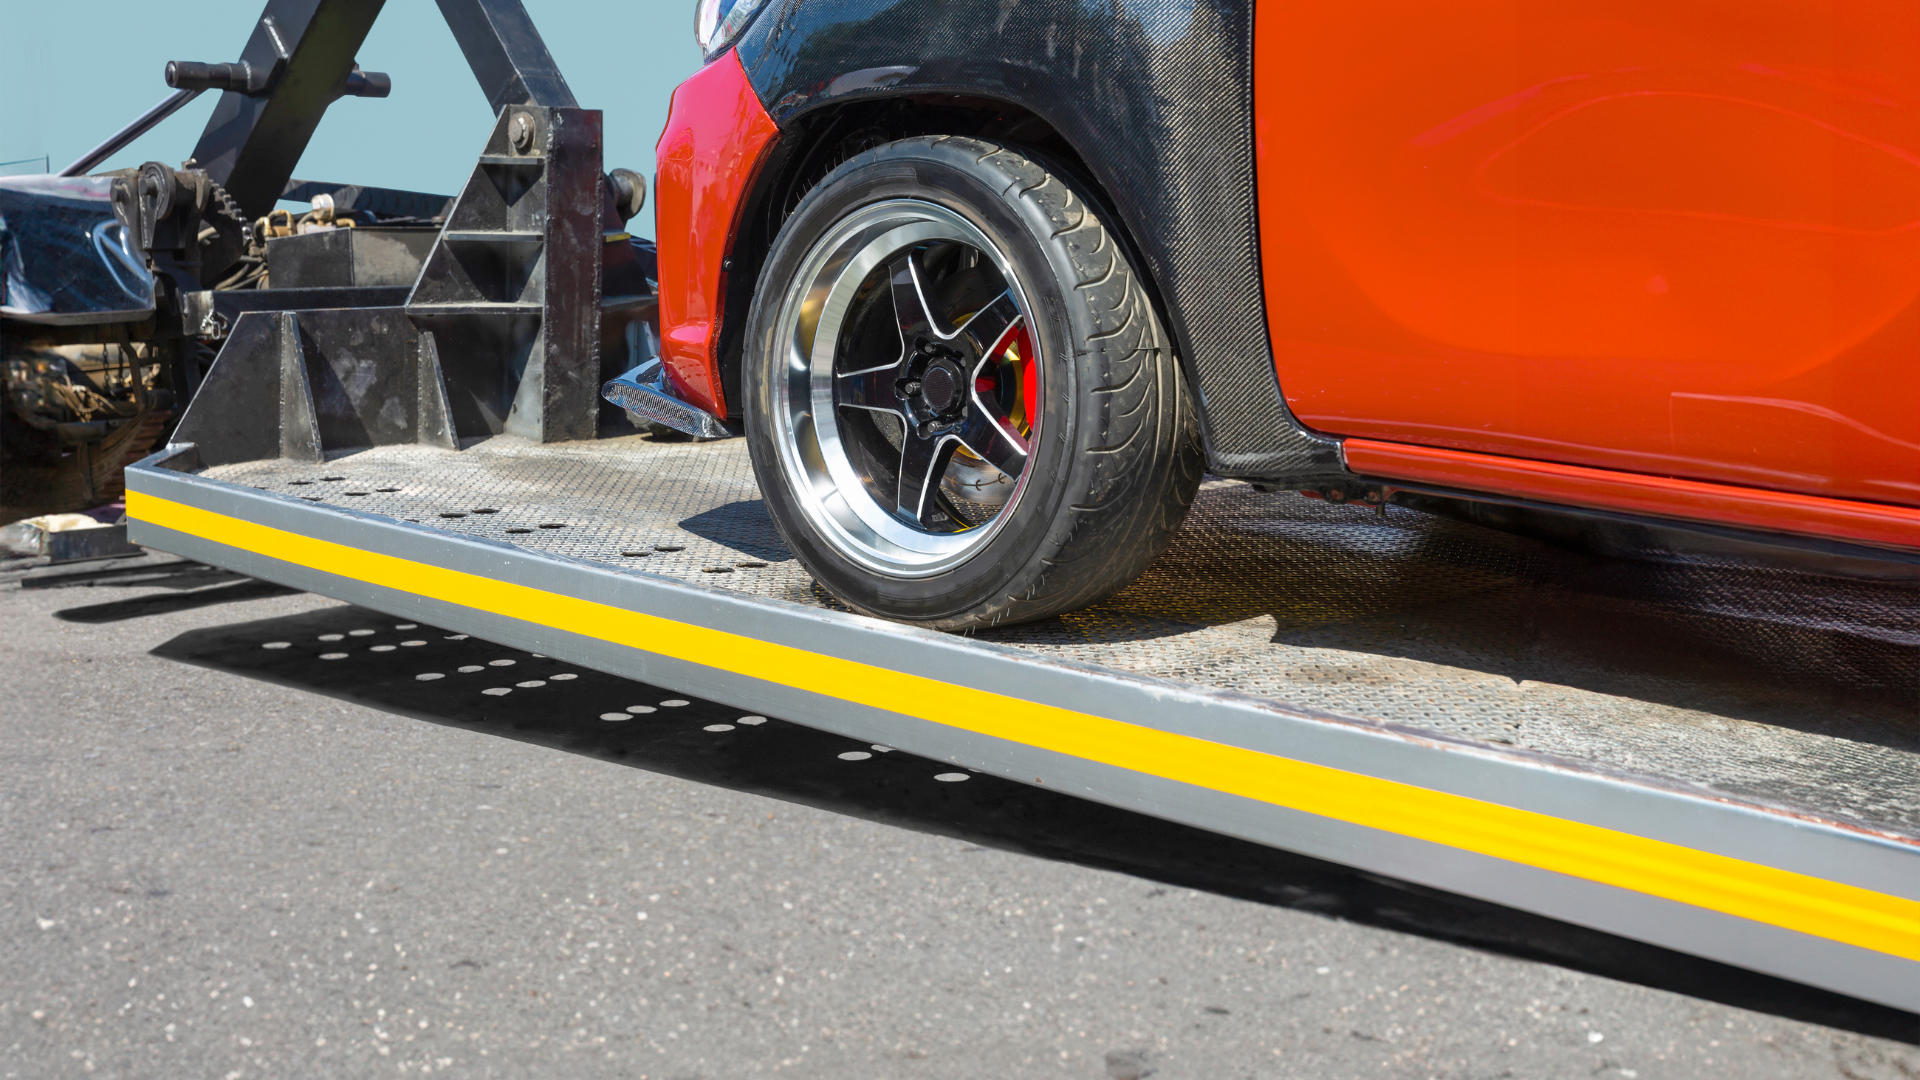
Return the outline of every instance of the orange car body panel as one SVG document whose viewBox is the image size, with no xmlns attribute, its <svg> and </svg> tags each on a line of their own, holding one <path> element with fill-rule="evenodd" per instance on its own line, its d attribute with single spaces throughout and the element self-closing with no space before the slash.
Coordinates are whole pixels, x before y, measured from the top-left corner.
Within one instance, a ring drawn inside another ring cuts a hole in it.
<svg viewBox="0 0 1920 1080">
<path fill-rule="evenodd" d="M 1660 477 L 1705 481 L 1719 495 L 1675 503 L 1689 516 L 1799 532 L 1807 521 L 1851 520 L 1875 503 L 1920 505 L 1920 5 L 1908 0 L 1466 0 L 1456 2 L 1260 0 L 1256 18 L 1256 140 L 1263 274 L 1275 360 L 1287 401 L 1304 424 L 1333 434 L 1588 467 L 1668 493 Z M 1836 499 L 1835 517 L 1807 516 L 1758 490 L 1738 515 L 1734 485 Z M 1435 479 L 1430 471 L 1395 473 L 1411 459 L 1366 443 L 1349 453 L 1359 471 Z M 1534 498 L 1619 507 L 1583 483 L 1533 488 Z M 1911 514 L 1888 508 L 1891 531 L 1915 547 Z M 1476 473 L 1455 461 L 1448 474 L 1463 487 Z"/>
<path fill-rule="evenodd" d="M 777 128 L 756 97 L 736 56 L 730 51 L 708 64 L 674 91 L 667 125 L 657 144 L 656 208 L 662 356 L 669 377 L 682 398 L 716 415 L 727 416 L 727 405 L 718 375 L 718 345 L 726 276 L 723 268 L 744 197 L 759 166 L 777 135 Z"/>
<path fill-rule="evenodd" d="M 1645 475 L 1431 447 L 1348 438 L 1342 446 L 1348 466 L 1356 472 L 1457 489 L 1648 516 L 1716 522 L 1732 526 L 1829 538 L 1882 547 L 1920 549 L 1920 509 Z"/>
</svg>

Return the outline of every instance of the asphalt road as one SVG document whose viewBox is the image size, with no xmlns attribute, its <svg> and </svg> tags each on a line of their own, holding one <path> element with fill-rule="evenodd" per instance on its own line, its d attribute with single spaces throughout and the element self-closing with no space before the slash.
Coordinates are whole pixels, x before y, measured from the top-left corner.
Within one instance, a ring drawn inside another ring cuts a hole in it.
<svg viewBox="0 0 1920 1080">
<path fill-rule="evenodd" d="M 982 776 L 833 737 L 635 684 L 318 600 L 201 575 L 156 586 L 0 591 L 0 1077 L 556 1077 L 1082 1078 L 1088 1080 L 1386 1077 L 1828 1077 L 1905 1080 L 1920 1076 L 1920 1021 L 1522 915 L 1434 894 Z M 464 666 L 543 685 L 485 697 L 460 681 Z M 84 622 L 55 620 L 53 611 L 105 603 Z"/>
</svg>

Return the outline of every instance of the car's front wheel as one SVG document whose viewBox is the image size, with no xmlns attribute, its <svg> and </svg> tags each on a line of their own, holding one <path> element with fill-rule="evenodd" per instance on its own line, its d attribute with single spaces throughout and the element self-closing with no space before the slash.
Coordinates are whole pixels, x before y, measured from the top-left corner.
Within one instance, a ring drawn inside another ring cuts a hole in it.
<svg viewBox="0 0 1920 1080">
<path fill-rule="evenodd" d="M 1128 584 L 1165 548 L 1197 489 L 1202 464 L 1193 409 L 1167 338 L 1125 253 L 1077 187 L 1018 150 L 964 138 L 917 138 L 890 143 L 852 158 L 820 182 L 789 216 L 760 277 L 749 324 L 744 376 L 748 440 L 768 510 L 793 551 L 826 590 L 858 610 L 944 629 L 967 629 L 1041 618 L 1095 602 Z"/>
</svg>

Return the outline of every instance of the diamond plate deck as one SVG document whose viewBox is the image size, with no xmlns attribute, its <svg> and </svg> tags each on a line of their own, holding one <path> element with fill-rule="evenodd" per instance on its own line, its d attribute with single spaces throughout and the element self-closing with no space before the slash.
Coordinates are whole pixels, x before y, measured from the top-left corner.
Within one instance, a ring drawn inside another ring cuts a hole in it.
<svg viewBox="0 0 1920 1080">
<path fill-rule="evenodd" d="M 1395 507 L 1384 516 L 1217 480 L 1206 484 L 1173 547 L 1135 584 L 1104 604 L 1061 618 L 980 636 L 1044 654 L 1552 755 L 1575 763 L 1904 836 L 1920 833 L 1920 585 L 1863 582 L 1702 557 L 1599 558 Z M 266 460 L 206 470 L 211 479 L 691 583 L 822 607 L 836 607 L 791 556 L 765 513 L 742 441 L 678 444 L 641 437 L 552 447 L 499 437 L 460 451 L 385 446 L 314 464 Z"/>
</svg>

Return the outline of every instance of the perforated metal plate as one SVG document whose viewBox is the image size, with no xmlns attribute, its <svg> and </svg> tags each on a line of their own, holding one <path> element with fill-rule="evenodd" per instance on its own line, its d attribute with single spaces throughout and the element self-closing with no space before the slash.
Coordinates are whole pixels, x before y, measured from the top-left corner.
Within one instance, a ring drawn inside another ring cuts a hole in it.
<svg viewBox="0 0 1920 1080">
<path fill-rule="evenodd" d="M 1901 582 L 1867 583 L 1705 558 L 1602 559 L 1394 507 L 1383 517 L 1225 480 L 1207 484 L 1171 550 L 1138 582 L 1105 604 L 1062 618 L 982 636 L 1040 653 L 1553 755 L 1581 764 L 1909 837 L 1920 829 L 1920 590 Z M 315 464 L 269 460 L 208 470 L 209 478 L 640 572 L 822 607 L 838 607 L 790 556 L 764 512 L 742 442 L 663 443 L 641 438 L 544 447 L 501 437 L 460 452 L 391 446 Z"/>
</svg>

